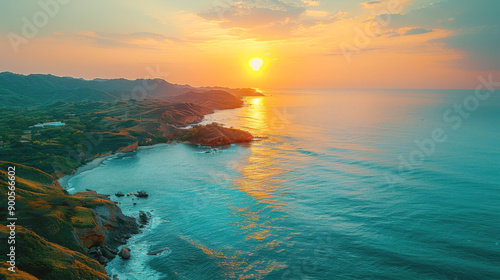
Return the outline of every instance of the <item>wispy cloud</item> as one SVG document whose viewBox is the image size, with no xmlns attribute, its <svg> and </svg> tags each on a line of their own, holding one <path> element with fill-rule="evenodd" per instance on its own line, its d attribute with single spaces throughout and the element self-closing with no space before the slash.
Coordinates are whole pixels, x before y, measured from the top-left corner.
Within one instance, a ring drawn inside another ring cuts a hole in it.
<svg viewBox="0 0 500 280">
<path fill-rule="evenodd" d="M 390 15 L 392 19 L 390 27 L 396 30 L 402 28 L 412 28 L 406 32 L 413 34 L 421 34 L 425 31 L 438 29 L 451 31 L 451 35 L 444 38 L 434 39 L 430 43 L 441 43 L 447 48 L 461 51 L 463 55 L 461 60 L 454 63 L 453 67 L 460 67 L 465 69 L 488 70 L 500 70 L 500 22 L 498 19 L 498 12 L 500 9 L 500 1 L 492 0 L 484 0 L 480 2 L 476 2 L 464 0 L 456 0 L 452 1 L 443 1 L 416 9 L 412 10 L 405 14 L 400 14 Z"/>
<path fill-rule="evenodd" d="M 341 17 L 341 13 L 333 13 L 326 11 L 312 9 L 319 5 L 319 1 L 308 1 L 304 0 L 300 1 L 287 2 L 278 0 L 269 0 L 265 1 L 260 1 L 236 2 L 232 5 L 228 7 L 217 7 L 197 14 L 206 21 L 216 22 L 221 27 L 227 29 L 232 29 L 231 34 L 238 34 L 244 38 L 254 38 L 258 40 L 267 40 L 286 39 L 293 35 L 296 36 L 294 32 L 302 28 L 308 28 L 320 24 L 328 24 L 336 21 Z"/>
<path fill-rule="evenodd" d="M 382 1 L 369 1 L 367 2 L 361 3 L 364 8 L 371 8 L 377 5 L 382 3 Z"/>
<path fill-rule="evenodd" d="M 408 30 L 403 34 L 406 35 L 415 35 L 428 33 L 433 31 L 432 30 L 421 28 L 413 28 Z"/>
<path fill-rule="evenodd" d="M 71 38 L 94 46 L 107 48 L 116 47 L 136 48 L 147 49 L 158 49 L 160 45 L 175 42 L 182 42 L 181 39 L 174 37 L 167 37 L 161 34 L 146 32 L 124 33 L 91 32 L 81 32 L 68 34 L 60 32 L 55 32 L 52 37 L 61 38 Z"/>
</svg>

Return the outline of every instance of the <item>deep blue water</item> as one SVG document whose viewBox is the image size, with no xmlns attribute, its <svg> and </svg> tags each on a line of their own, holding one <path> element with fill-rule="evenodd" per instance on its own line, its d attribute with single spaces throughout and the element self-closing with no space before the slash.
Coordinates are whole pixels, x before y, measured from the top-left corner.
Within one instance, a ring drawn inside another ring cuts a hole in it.
<svg viewBox="0 0 500 280">
<path fill-rule="evenodd" d="M 119 274 L 120 279 L 448 279 L 500 279 L 500 99 L 497 92 L 482 101 L 474 96 L 474 91 L 290 90 L 267 91 L 268 97 L 248 97 L 244 108 L 219 112 L 207 117 L 207 122 L 215 121 L 247 130 L 262 138 L 247 145 L 233 145 L 216 154 L 204 153 L 208 149 L 186 144 L 168 144 L 142 148 L 137 151 L 108 158 L 95 168 L 80 172 L 69 180 L 68 187 L 77 192 L 88 188 L 107 194 L 145 190 L 151 195 L 148 199 L 116 198 L 125 213 L 136 216 L 139 210 L 152 211 L 153 221 L 143 233 L 129 240 L 133 258 L 127 262 L 117 258 L 106 268 L 110 274 Z M 170 252 L 155 256 L 146 256 L 147 251 L 169 248 Z M 454 105 L 465 101 L 467 106 L 462 113 L 454 112 Z M 418 140 L 425 144 L 421 150 L 417 144 Z"/>
</svg>

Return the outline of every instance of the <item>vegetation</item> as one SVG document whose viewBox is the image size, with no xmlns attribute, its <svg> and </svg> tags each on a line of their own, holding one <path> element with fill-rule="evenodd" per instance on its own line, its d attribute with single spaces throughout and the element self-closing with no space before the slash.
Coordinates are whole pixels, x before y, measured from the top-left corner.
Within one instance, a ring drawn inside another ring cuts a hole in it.
<svg viewBox="0 0 500 280">
<path fill-rule="evenodd" d="M 92 192 L 85 192 L 69 195 L 58 183 L 55 178 L 44 172 L 34 168 L 18 164 L 0 161 L 0 190 L 3 194 L 8 192 L 8 175 L 6 171 L 9 166 L 16 166 L 16 196 L 15 213 L 16 217 L 22 217 L 22 227 L 16 226 L 16 262 L 18 269 L 26 273 L 26 279 L 31 279 L 28 274 L 41 279 L 106 279 L 104 267 L 99 263 L 86 255 L 87 248 L 98 246 L 108 246 L 113 234 L 109 230 L 121 229 L 120 233 L 137 230 L 136 222 L 122 214 L 118 207 L 105 196 Z M 7 221 L 7 196 L 2 196 L 0 200 L 0 237 L 5 238 L 10 230 L 6 227 Z M 7 242 L 1 242 L 0 251 L 8 252 Z M 6 254 L 1 254 L 0 263 L 7 263 Z M 102 208 L 108 209 L 109 216 L 103 215 Z M 4 269 L 0 275 L 7 273 Z"/>
<path fill-rule="evenodd" d="M 54 178 L 70 174 L 77 168 L 91 159 L 112 153 L 131 151 L 140 146 L 167 142 L 174 139 L 207 145 L 220 145 L 251 140 L 252 136 L 248 133 L 218 125 L 198 126 L 192 129 L 178 129 L 183 126 L 201 121 L 205 115 L 219 109 L 239 107 L 242 103 L 240 99 L 224 91 L 212 90 L 204 94 L 193 92 L 190 86 L 173 85 L 162 80 L 96 80 L 90 81 L 46 75 L 32 75 L 26 76 L 5 72 L 0 74 L 0 101 L 2 112 L 0 116 L 0 192 L 8 193 L 8 166 L 16 166 L 16 216 L 22 217 L 22 227 L 16 227 L 17 269 L 16 276 L 8 275 L 9 279 L 107 279 L 103 265 L 108 260 L 96 258 L 99 262 L 89 257 L 89 248 L 98 246 L 112 252 L 131 233 L 137 233 L 138 229 L 135 219 L 124 216 L 120 209 L 105 196 L 90 191 L 69 195 Z M 179 95 L 170 101 L 129 99 L 130 90 L 145 83 L 156 83 L 157 87 L 143 97 L 164 98 Z M 7 196 L 0 196 L 0 237 L 5 238 L 9 232 L 6 226 Z M 6 254 L 0 256 L 0 279 L 7 278 Z M 56 127 L 34 128 L 35 123 L 64 122 L 64 126 Z M 1 242 L 0 251 L 7 252 L 7 242 Z"/>
<path fill-rule="evenodd" d="M 151 102 L 146 101 L 134 103 L 121 101 L 119 102 L 93 102 L 82 104 L 62 102 L 34 109 L 22 109 L 4 108 L 0 120 L 0 156 L 2 160 L 17 162 L 38 168 L 50 174 L 61 176 L 71 172 L 89 159 L 114 152 L 123 147 L 136 143 L 143 145 L 165 142 L 171 140 L 155 130 L 145 128 L 145 124 L 158 124 L 161 120 L 161 112 L 168 109 L 168 103 L 163 102 L 155 105 Z M 29 128 L 37 123 L 60 121 L 66 123 L 66 126 L 50 128 Z"/>
</svg>

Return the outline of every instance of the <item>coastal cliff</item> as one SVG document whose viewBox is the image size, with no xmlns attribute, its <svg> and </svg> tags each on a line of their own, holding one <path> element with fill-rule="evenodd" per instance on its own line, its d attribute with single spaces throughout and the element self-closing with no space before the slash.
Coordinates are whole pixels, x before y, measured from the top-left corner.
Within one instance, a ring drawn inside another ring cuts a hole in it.
<svg viewBox="0 0 500 280">
<path fill-rule="evenodd" d="M 0 123 L 0 192 L 8 193 L 8 175 L 5 171 L 10 166 L 16 166 L 16 216 L 23 217 L 16 226 L 17 240 L 16 274 L 8 274 L 5 254 L 0 256 L 0 279 L 108 279 L 104 265 L 118 254 L 117 247 L 124 244 L 130 236 L 139 232 L 139 226 L 135 219 L 124 215 L 118 206 L 106 196 L 91 190 L 70 195 L 59 184 L 56 179 L 74 173 L 76 169 L 93 159 L 116 153 L 131 152 L 142 146 L 178 141 L 210 146 L 217 146 L 251 141 L 253 137 L 250 133 L 216 124 L 204 126 L 197 125 L 206 115 L 218 110 L 242 107 L 242 96 L 258 94 L 255 90 L 247 89 L 196 88 L 171 84 L 158 79 L 148 81 L 159 83 L 158 90 L 148 93 L 143 100 L 132 99 L 129 94 L 141 81 L 116 80 L 90 81 L 46 75 L 33 75 L 27 76 L 10 73 L 0 73 L 0 83 L 7 94 L 0 99 L 5 100 Z M 2 196 L 0 200 L 0 236 L 3 240 L 11 233 L 7 225 L 7 196 Z M 8 253 L 7 242 L 1 242 L 0 251 Z M 45 127 L 46 122 L 56 122 L 61 125 Z M 140 219 L 144 226 L 144 212 Z"/>
<path fill-rule="evenodd" d="M 93 191 L 82 192 L 70 195 L 61 187 L 54 177 L 38 169 L 18 164 L 0 161 L 0 190 L 3 194 L 8 192 L 8 177 L 6 171 L 8 166 L 16 166 L 16 215 L 19 219 L 16 229 L 16 269 L 37 278 L 44 279 L 107 279 L 104 265 L 117 254 L 117 247 L 125 243 L 131 235 L 139 232 L 139 228 L 135 219 L 124 215 L 118 206 L 106 196 L 98 194 Z M 2 221 L 6 221 L 7 207 L 7 197 L 2 196 L 0 208 L 2 215 Z M 8 235 L 10 230 L 4 225 L 0 225 L 0 234 L 2 239 Z M 8 252 L 7 242 L 1 242 L 0 247 L 1 252 Z M 0 259 L 4 264 L 7 260 L 3 254 Z M 8 270 L 2 270 L 1 274 L 7 275 Z"/>
</svg>

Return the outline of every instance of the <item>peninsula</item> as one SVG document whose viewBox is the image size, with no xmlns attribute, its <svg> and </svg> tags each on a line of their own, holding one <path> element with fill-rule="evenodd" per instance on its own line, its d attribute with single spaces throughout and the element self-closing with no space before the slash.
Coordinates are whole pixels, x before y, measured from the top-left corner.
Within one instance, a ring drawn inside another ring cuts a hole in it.
<svg viewBox="0 0 500 280">
<path fill-rule="evenodd" d="M 91 279 L 109 279 L 104 265 L 119 254 L 117 248 L 125 243 L 130 236 L 139 232 L 147 221 L 125 216 L 117 205 L 106 196 L 90 190 L 70 195 L 57 183 L 57 178 L 74 173 L 77 168 L 94 159 L 116 153 L 133 151 L 139 147 L 174 141 L 192 143 L 207 146 L 217 146 L 251 141 L 253 137 L 250 133 L 214 123 L 204 126 L 198 125 L 206 115 L 218 110 L 237 108 L 243 105 L 242 97 L 262 94 L 252 89 L 201 88 L 171 84 L 161 79 L 123 80 L 86 80 L 48 75 L 21 75 L 5 72 L 0 74 L 0 99 L 3 111 L 0 121 L 0 188 L 3 193 L 8 193 L 10 189 L 8 167 L 15 167 L 16 215 L 23 218 L 16 227 L 17 257 L 12 265 L 18 279 Z M 0 206 L 3 221 L 7 220 L 7 196 L 2 196 Z M 5 221 L 0 224 L 0 236 L 8 238 L 10 230 Z M 7 243 L 2 241 L 0 251 L 8 252 Z M 2 255 L 0 266 L 7 266 L 6 255 Z M 3 268 L 1 274 L 5 274 L 8 270 Z"/>
</svg>

